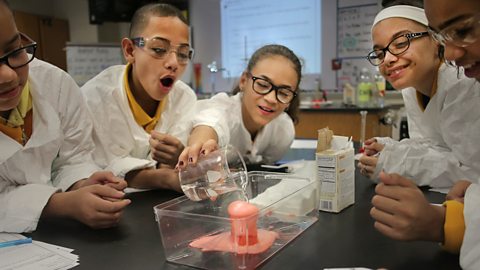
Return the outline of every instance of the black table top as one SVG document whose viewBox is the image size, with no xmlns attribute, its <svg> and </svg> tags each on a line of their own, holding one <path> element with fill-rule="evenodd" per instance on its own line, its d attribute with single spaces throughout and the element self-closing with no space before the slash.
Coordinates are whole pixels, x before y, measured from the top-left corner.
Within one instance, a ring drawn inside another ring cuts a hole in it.
<svg viewBox="0 0 480 270">
<path fill-rule="evenodd" d="M 361 106 L 363 107 L 352 105 L 347 105 L 340 103 L 332 103 L 334 104 L 329 104 L 321 105 L 317 107 L 300 107 L 300 111 L 305 112 L 357 112 L 363 110 L 365 110 L 371 112 L 375 112 L 382 111 L 390 109 L 398 109 L 404 105 L 386 105 L 381 107 L 376 105 L 366 106 Z"/>
<path fill-rule="evenodd" d="M 370 201 L 374 193 L 374 184 L 356 172 L 355 204 L 337 214 L 320 211 L 319 220 L 260 267 L 259 269 L 318 269 L 338 267 L 365 267 L 375 269 L 382 267 L 390 269 L 459 269 L 458 256 L 442 251 L 438 244 L 427 242 L 401 242 L 390 239 L 382 235 L 373 228 L 373 220 L 369 214 L 371 206 Z M 151 191 L 128 194 L 133 202 L 126 209 L 118 227 L 100 230 L 93 230 L 78 222 L 71 220 L 42 220 L 36 231 L 29 236 L 36 240 L 75 249 L 73 253 L 80 256 L 80 265 L 74 269 L 193 269 L 186 266 L 166 262 L 156 221 L 154 216 L 153 207 L 158 204 L 180 196 L 177 192 L 162 190 Z M 432 192 L 426 192 L 428 199 L 432 202 L 439 203 L 443 201 L 444 195 Z"/>
</svg>

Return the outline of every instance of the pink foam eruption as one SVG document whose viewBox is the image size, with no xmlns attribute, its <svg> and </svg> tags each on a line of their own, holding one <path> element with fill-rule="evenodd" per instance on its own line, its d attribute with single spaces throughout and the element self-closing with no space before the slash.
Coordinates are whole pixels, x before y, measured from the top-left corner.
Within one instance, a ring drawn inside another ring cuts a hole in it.
<svg viewBox="0 0 480 270">
<path fill-rule="evenodd" d="M 241 254 L 258 254 L 263 252 L 270 248 L 278 237 L 278 233 L 271 231 L 260 229 L 257 230 L 256 222 L 257 222 L 259 210 L 256 206 L 245 201 L 234 201 L 228 206 L 228 211 L 231 221 L 231 231 L 209 236 L 203 236 L 191 242 L 189 246 L 200 249 L 204 252 L 209 251 L 223 251 Z"/>
</svg>

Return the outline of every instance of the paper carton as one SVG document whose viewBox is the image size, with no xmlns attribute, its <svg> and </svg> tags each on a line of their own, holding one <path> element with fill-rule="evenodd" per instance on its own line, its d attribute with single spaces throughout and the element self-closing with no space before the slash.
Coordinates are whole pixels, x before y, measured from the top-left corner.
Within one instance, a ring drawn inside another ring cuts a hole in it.
<svg viewBox="0 0 480 270">
<path fill-rule="evenodd" d="M 349 141 L 347 137 L 341 136 L 333 136 L 331 147 L 332 148 L 316 153 L 317 179 L 319 181 L 320 191 L 319 210 L 338 213 L 339 212 L 348 206 L 354 203 L 355 195 L 355 184 L 354 180 L 355 176 L 354 153 L 353 144 Z"/>
</svg>

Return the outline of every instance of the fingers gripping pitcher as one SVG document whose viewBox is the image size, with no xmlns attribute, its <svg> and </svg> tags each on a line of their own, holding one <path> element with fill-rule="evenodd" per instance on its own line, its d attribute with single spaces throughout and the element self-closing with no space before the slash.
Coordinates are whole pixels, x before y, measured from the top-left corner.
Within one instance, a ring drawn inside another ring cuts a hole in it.
<svg viewBox="0 0 480 270">
<path fill-rule="evenodd" d="M 235 191 L 242 193 L 244 200 L 247 200 L 243 193 L 247 184 L 247 171 L 245 163 L 241 155 L 236 148 L 230 145 L 214 151 L 205 156 L 200 157 L 196 164 L 190 164 L 179 171 L 179 178 L 181 187 L 186 196 L 193 201 L 200 201 L 205 199 L 216 200 L 219 195 Z"/>
</svg>

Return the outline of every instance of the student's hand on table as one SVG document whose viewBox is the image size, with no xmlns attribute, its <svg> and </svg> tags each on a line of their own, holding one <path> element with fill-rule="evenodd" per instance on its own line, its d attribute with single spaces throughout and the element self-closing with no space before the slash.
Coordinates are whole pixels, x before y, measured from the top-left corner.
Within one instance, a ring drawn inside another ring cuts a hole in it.
<svg viewBox="0 0 480 270">
<path fill-rule="evenodd" d="M 72 213 L 74 218 L 93 228 L 108 228 L 117 225 L 120 220 L 123 209 L 132 202 L 128 199 L 123 199 L 125 194 L 111 187 L 107 186 L 93 185 L 95 186 L 88 186 L 72 192 L 75 192 L 70 201 L 73 212 Z M 114 199 L 113 200 L 105 199 L 106 198 Z"/>
<path fill-rule="evenodd" d="M 177 170 L 185 167 L 189 164 L 195 164 L 200 156 L 208 155 L 211 152 L 215 151 L 219 147 L 215 139 L 210 139 L 203 143 L 194 143 L 190 146 L 186 147 L 179 157 L 176 167 Z"/>
<path fill-rule="evenodd" d="M 108 171 L 100 171 L 92 174 L 89 178 L 80 180 L 70 187 L 69 190 L 75 190 L 86 186 L 98 184 L 102 185 L 106 185 L 111 187 L 117 190 L 122 191 L 127 187 L 127 182 L 123 179 L 115 176 L 112 172 Z"/>
<path fill-rule="evenodd" d="M 124 193 L 106 185 L 90 185 L 71 191 L 65 192 L 61 192 L 53 194 L 43 211 L 42 215 L 49 216 L 60 216 L 73 218 L 93 228 L 107 228 L 117 225 L 121 217 L 124 208 L 132 202 L 128 199 L 124 199 Z M 113 200 L 108 200 L 103 198 L 110 198 Z"/>
<path fill-rule="evenodd" d="M 445 208 L 442 206 L 436 206 L 429 203 L 419 188 L 412 181 L 397 174 L 388 174 L 381 172 L 379 178 L 381 182 L 375 188 L 376 195 L 372 199 L 373 206 L 369 214 L 375 219 L 374 227 L 383 234 L 391 238 L 398 240 L 423 240 L 443 242 L 443 228 L 445 216 Z"/>
<path fill-rule="evenodd" d="M 373 175 L 375 171 L 378 160 L 378 156 L 372 156 L 362 155 L 359 160 L 357 166 L 360 170 L 360 173 L 370 178 L 372 178 Z"/>
<path fill-rule="evenodd" d="M 151 149 L 152 158 L 160 164 L 165 164 L 173 168 L 177 164 L 179 155 L 181 154 L 184 149 L 184 146 L 180 140 L 173 136 L 166 134 L 160 133 L 156 131 L 152 131 L 151 136 L 149 141 Z"/>
<path fill-rule="evenodd" d="M 384 146 L 383 144 L 376 142 L 378 141 L 374 138 L 371 138 L 365 141 L 363 146 L 364 148 L 364 155 L 368 156 L 372 156 L 377 154 L 383 150 Z"/>
<path fill-rule="evenodd" d="M 469 181 L 465 180 L 461 180 L 454 184 L 454 185 L 450 190 L 447 195 L 446 198 L 448 200 L 456 200 L 462 203 L 464 203 L 464 198 L 466 191 L 471 184 L 473 184 Z"/>
</svg>

